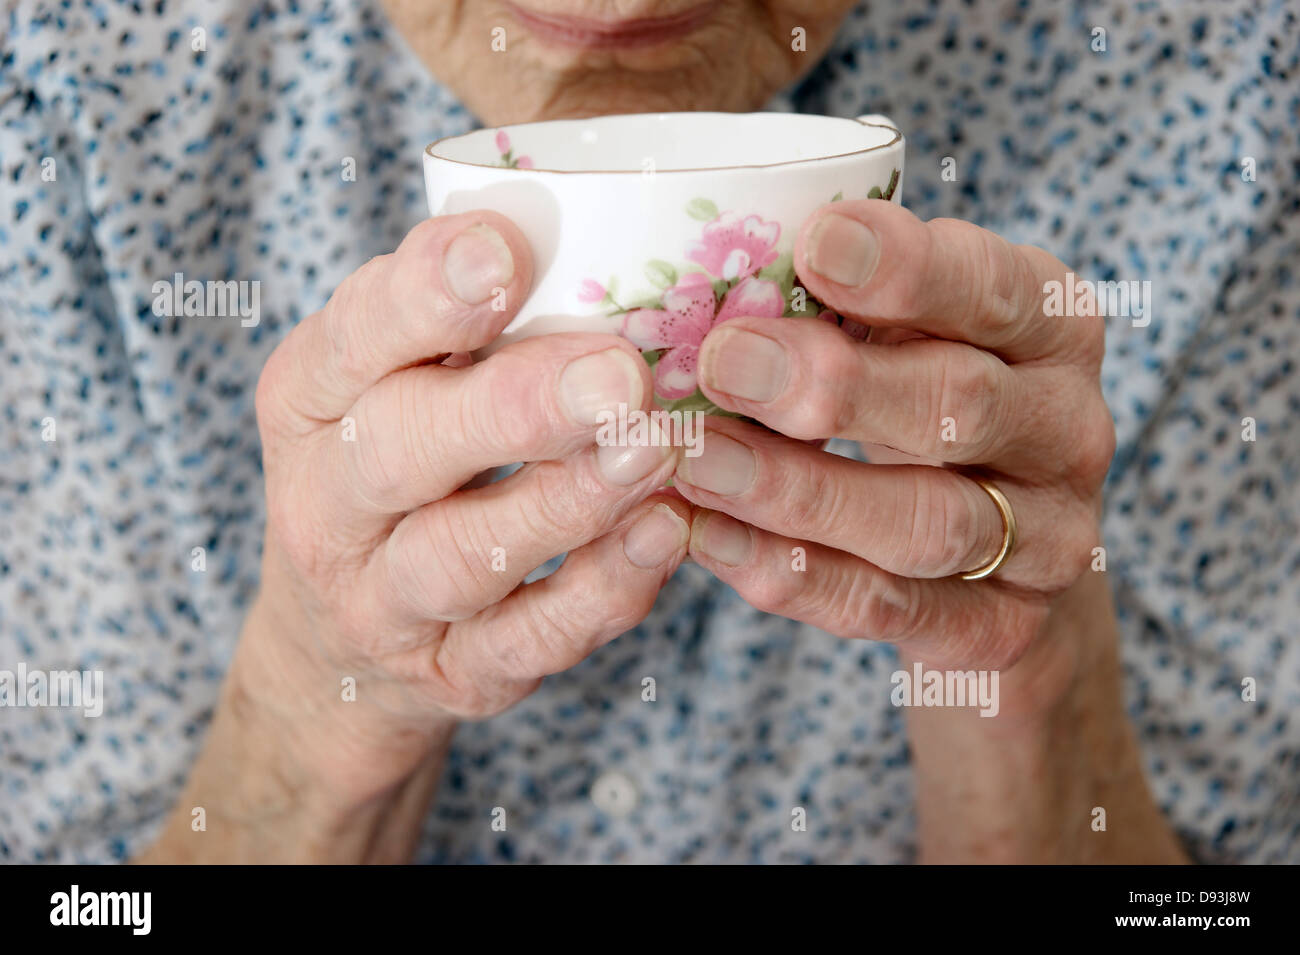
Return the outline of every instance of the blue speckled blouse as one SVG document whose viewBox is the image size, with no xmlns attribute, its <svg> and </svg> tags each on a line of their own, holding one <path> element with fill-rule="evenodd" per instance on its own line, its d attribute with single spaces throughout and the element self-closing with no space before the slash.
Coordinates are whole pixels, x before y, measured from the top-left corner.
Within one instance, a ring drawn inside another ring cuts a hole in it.
<svg viewBox="0 0 1300 955">
<path fill-rule="evenodd" d="M 368 257 L 391 250 L 424 212 L 421 147 L 476 123 L 404 47 L 374 2 L 19 0 L 0 27 L 0 668 L 101 669 L 105 675 L 103 716 L 66 709 L 0 709 L 0 860 L 123 861 L 151 841 L 193 762 L 258 578 L 264 507 L 252 394 L 272 347 Z M 890 113 L 908 133 L 906 204 L 924 217 L 955 216 L 1050 250 L 1091 279 L 1151 279 L 1155 305 L 1149 326 L 1112 318 L 1104 384 L 1120 437 L 1105 513 L 1108 571 L 1120 609 L 1127 700 L 1156 797 L 1199 860 L 1300 862 L 1300 284 L 1300 25 L 1284 0 L 1050 3 L 931 0 L 856 10 L 820 67 L 772 107 L 837 114 Z M 648 620 L 502 716 L 460 729 L 418 853 L 426 861 L 907 861 L 914 856 L 913 784 L 901 713 L 888 702 L 894 651 L 756 612 L 696 565 L 673 577 Z M 153 282 L 174 275 L 261 280 L 261 323 L 155 315 Z M 807 809 L 808 831 L 793 831 L 790 806 Z M 489 825 L 496 806 L 509 809 L 508 832 Z M 192 28 L 207 29 L 206 53 L 192 50 Z M 1107 52 L 1093 51 L 1093 27 L 1107 29 Z M 356 159 L 356 181 L 340 177 L 340 158 Z M 193 547 L 206 548 L 206 571 L 191 570 Z M 656 702 L 642 701 L 644 677 L 656 678 Z M 1254 702 L 1242 701 L 1244 679 L 1257 681 Z M 945 156 L 955 160 L 956 182 L 943 180 Z M 42 440 L 47 418 L 57 422 L 57 441 Z"/>
</svg>

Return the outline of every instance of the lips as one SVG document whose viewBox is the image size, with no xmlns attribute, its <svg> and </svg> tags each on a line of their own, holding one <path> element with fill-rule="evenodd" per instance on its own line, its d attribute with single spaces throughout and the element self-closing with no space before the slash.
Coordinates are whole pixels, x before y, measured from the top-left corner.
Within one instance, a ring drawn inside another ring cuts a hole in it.
<svg viewBox="0 0 1300 955">
<path fill-rule="evenodd" d="M 689 34 L 710 18 L 722 0 L 710 0 L 676 14 L 659 17 L 644 17 L 609 20 L 538 12 L 513 3 L 509 5 L 517 19 L 538 38 L 560 45 L 589 49 L 628 49 L 651 46 L 681 38 Z"/>
</svg>

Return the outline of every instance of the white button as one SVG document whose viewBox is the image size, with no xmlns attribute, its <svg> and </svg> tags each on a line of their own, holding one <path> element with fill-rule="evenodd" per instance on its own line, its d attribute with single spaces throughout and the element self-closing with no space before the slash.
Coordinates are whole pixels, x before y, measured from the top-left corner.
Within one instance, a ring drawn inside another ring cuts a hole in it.
<svg viewBox="0 0 1300 955">
<path fill-rule="evenodd" d="M 639 793 L 635 782 L 626 774 L 616 771 L 611 771 L 603 774 L 594 781 L 591 788 L 591 799 L 597 808 L 608 815 L 621 817 L 631 813 L 636 807 L 639 800 Z"/>
</svg>

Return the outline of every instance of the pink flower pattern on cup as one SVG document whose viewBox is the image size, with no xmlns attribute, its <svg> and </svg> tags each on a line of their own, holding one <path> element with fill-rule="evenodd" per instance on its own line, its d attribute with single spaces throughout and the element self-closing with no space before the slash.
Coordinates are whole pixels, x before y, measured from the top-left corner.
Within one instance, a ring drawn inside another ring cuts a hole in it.
<svg viewBox="0 0 1300 955">
<path fill-rule="evenodd" d="M 599 283 L 589 278 L 583 280 L 579 285 L 577 296 L 578 300 L 586 305 L 600 302 L 607 296 L 607 290 Z"/>
<path fill-rule="evenodd" d="M 640 308 L 629 311 L 623 317 L 622 335 L 644 350 L 665 350 L 655 364 L 655 394 L 667 401 L 686 398 L 696 393 L 699 349 L 706 334 L 718 324 L 736 316 L 781 317 L 787 308 L 785 298 L 776 282 L 746 275 L 719 299 L 709 278 L 704 273 L 692 272 L 682 276 L 677 283 L 662 294 L 663 309 Z"/>
<path fill-rule="evenodd" d="M 619 304 L 614 277 L 604 285 L 588 277 L 580 282 L 575 297 L 582 304 L 601 303 L 612 307 L 609 316 L 622 316 L 621 334 L 639 347 L 654 370 L 656 400 L 669 409 L 703 408 L 713 413 L 723 413 L 699 391 L 697 378 L 699 351 L 706 334 L 717 325 L 737 316 L 806 318 L 837 324 L 853 337 L 864 341 L 870 329 L 834 314 L 797 284 L 791 252 L 779 253 L 780 223 L 763 219 L 760 215 L 718 210 L 714 202 L 699 197 L 687 205 L 686 214 L 705 223 L 700 238 L 689 243 L 684 256 L 688 263 L 679 269 L 661 259 L 646 263 L 646 276 L 663 291 L 649 300 Z M 894 169 L 885 188 L 871 187 L 866 198 L 892 199 L 899 180 L 899 171 Z M 844 198 L 841 191 L 831 198 L 832 203 Z"/>
<path fill-rule="evenodd" d="M 780 233 L 780 223 L 766 222 L 756 215 L 743 216 L 733 212 L 724 212 L 705 226 L 702 238 L 688 249 L 686 258 L 700 265 L 714 276 L 730 280 L 753 274 L 773 263 L 777 257 L 776 243 Z"/>
<path fill-rule="evenodd" d="M 612 306 L 611 316 L 622 315 L 621 334 L 638 346 L 654 369 L 655 395 L 660 404 L 669 408 L 704 408 L 722 414 L 698 389 L 698 358 L 703 339 L 717 325 L 737 316 L 817 318 L 835 322 L 839 319 L 795 284 L 791 255 L 778 253 L 781 225 L 757 215 L 718 210 L 712 201 L 700 198 L 689 203 L 686 213 L 704 223 L 699 239 L 689 243 L 680 268 L 660 259 L 647 263 L 646 275 L 662 290 L 653 297 L 621 305 L 616 298 L 616 280 L 603 285 L 588 277 L 580 282 L 575 297 L 585 305 L 599 301 Z"/>
<path fill-rule="evenodd" d="M 495 143 L 501 158 L 501 164 L 508 168 L 534 169 L 533 161 L 527 156 L 514 156 L 509 135 L 503 130 L 498 130 L 495 139 Z"/>
<path fill-rule="evenodd" d="M 671 409 L 703 409 L 724 414 L 699 391 L 697 377 L 700 346 L 710 329 L 736 316 L 805 318 L 835 323 L 858 340 L 865 340 L 870 329 L 839 317 L 798 286 L 790 252 L 780 253 L 781 224 L 752 213 L 718 210 L 713 201 L 700 197 L 687 204 L 686 214 L 704 223 L 699 239 L 689 242 L 680 268 L 658 258 L 646 264 L 646 275 L 659 290 L 655 295 L 619 304 L 616 277 L 603 284 L 590 277 L 580 280 L 574 296 L 580 304 L 609 306 L 608 316 L 622 316 L 621 334 L 639 347 L 654 369 L 655 395 L 660 404 Z M 516 155 L 508 132 L 498 129 L 494 140 L 503 167 L 535 169 L 530 156 Z M 885 187 L 871 186 L 865 198 L 892 200 L 901 174 L 894 168 Z M 845 194 L 840 190 L 829 201 L 840 201 Z"/>
</svg>

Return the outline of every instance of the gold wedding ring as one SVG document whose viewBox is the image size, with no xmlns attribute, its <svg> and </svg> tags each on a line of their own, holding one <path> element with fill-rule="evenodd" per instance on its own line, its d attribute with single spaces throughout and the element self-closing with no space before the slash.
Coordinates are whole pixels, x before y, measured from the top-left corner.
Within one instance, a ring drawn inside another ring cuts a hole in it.
<svg viewBox="0 0 1300 955">
<path fill-rule="evenodd" d="M 984 489 L 993 500 L 1001 514 L 1003 525 L 1003 538 L 1000 550 L 994 558 L 985 566 L 960 575 L 962 580 L 978 580 L 989 576 L 999 569 L 1009 557 L 1017 541 L 1017 523 L 1009 501 L 993 482 L 979 477 L 971 478 Z"/>
</svg>

